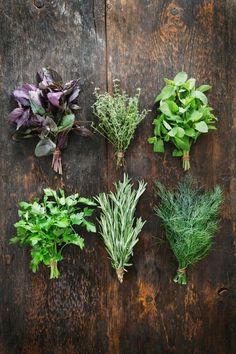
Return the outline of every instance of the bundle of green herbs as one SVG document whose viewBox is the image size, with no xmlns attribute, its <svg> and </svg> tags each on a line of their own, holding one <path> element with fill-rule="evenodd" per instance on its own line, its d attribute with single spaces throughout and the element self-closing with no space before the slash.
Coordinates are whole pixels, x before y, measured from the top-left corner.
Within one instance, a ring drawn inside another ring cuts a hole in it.
<svg viewBox="0 0 236 354">
<path fill-rule="evenodd" d="M 190 163 L 189 156 L 191 147 L 202 133 L 207 133 L 209 130 L 216 129 L 215 124 L 217 119 L 212 112 L 213 109 L 208 105 L 208 100 L 204 92 L 208 91 L 211 87 L 208 85 L 195 86 L 196 80 L 193 78 L 188 79 L 186 72 L 179 72 L 173 80 L 165 79 L 166 85 L 157 97 L 155 102 L 159 102 L 159 112 L 158 117 L 154 119 L 154 136 L 149 138 L 148 142 L 153 145 L 154 152 L 164 153 L 164 142 L 171 142 L 175 147 L 172 154 L 175 157 L 182 157 L 183 161 L 183 168 L 185 172 L 190 169 Z"/>
<path fill-rule="evenodd" d="M 140 218 L 136 219 L 134 215 L 136 207 L 140 197 L 144 193 L 146 185 L 143 181 L 139 181 L 137 190 L 134 189 L 128 176 L 124 174 L 124 179 L 115 184 L 115 193 L 111 192 L 108 194 L 103 193 L 95 198 L 101 210 L 100 221 L 99 219 L 100 228 L 100 232 L 111 261 L 112 266 L 116 271 L 118 279 L 122 284 L 124 274 L 126 267 L 131 266 L 130 258 L 133 254 L 133 249 L 138 240 L 138 236 L 141 231 L 143 226 L 146 223 Z"/>
<path fill-rule="evenodd" d="M 71 195 L 66 197 L 63 190 L 55 191 L 49 188 L 43 190 L 45 192 L 41 203 L 37 199 L 32 203 L 20 202 L 19 214 L 20 220 L 14 225 L 18 234 L 9 241 L 13 244 L 18 243 L 31 247 L 31 255 L 32 259 L 31 264 L 32 271 L 36 272 L 41 262 L 50 268 L 50 279 L 56 278 L 60 275 L 57 264 L 63 259 L 62 252 L 65 246 L 72 244 L 78 246 L 82 249 L 84 248 L 84 239 L 78 234 L 74 227 L 78 226 L 92 232 L 96 232 L 95 225 L 90 221 L 86 219 L 93 214 L 93 208 L 96 204 L 91 200 L 87 198 L 81 197 L 77 194 Z"/>
<path fill-rule="evenodd" d="M 208 254 L 212 247 L 214 235 L 218 229 L 219 219 L 219 211 L 223 198 L 221 188 L 217 185 L 213 191 L 206 191 L 196 186 L 191 176 L 187 175 L 178 185 L 175 191 L 171 191 L 158 182 L 156 184 L 156 190 L 157 194 L 160 198 L 160 203 L 155 209 L 156 215 L 158 215 L 165 227 L 166 237 L 175 256 L 178 262 L 177 274 L 173 280 L 180 284 L 187 284 L 186 271 L 188 267 L 199 261 Z"/>
<path fill-rule="evenodd" d="M 145 118 L 148 111 L 144 110 L 140 113 L 139 107 L 140 89 L 137 90 L 137 94 L 133 97 L 129 97 L 125 91 L 121 91 L 118 79 L 114 81 L 114 85 L 113 94 L 109 94 L 108 92 L 100 93 L 99 89 L 96 89 L 94 93 L 96 98 L 96 101 L 92 107 L 94 113 L 99 119 L 98 127 L 94 129 L 99 132 L 103 136 L 114 146 L 117 167 L 123 166 L 124 160 L 124 155 L 133 137 L 138 124 Z"/>
</svg>

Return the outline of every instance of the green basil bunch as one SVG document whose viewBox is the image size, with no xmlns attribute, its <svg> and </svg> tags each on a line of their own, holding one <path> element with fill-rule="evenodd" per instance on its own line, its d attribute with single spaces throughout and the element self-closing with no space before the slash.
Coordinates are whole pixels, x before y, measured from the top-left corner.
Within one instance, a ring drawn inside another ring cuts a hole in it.
<svg viewBox="0 0 236 354">
<path fill-rule="evenodd" d="M 208 105 L 208 99 L 204 93 L 212 87 L 208 85 L 202 85 L 196 88 L 196 80 L 193 78 L 189 78 L 185 72 L 180 72 L 175 76 L 173 80 L 165 79 L 166 85 L 161 92 L 156 98 L 155 102 L 159 104 L 158 110 L 159 112 L 158 117 L 154 119 L 154 136 L 149 138 L 148 142 L 153 145 L 154 152 L 164 153 L 164 142 L 171 142 L 175 147 L 172 154 L 175 157 L 183 157 L 183 168 L 185 171 L 190 169 L 189 155 L 192 144 L 196 142 L 197 138 L 203 133 L 208 133 L 209 130 L 216 129 L 215 124 L 217 119 L 212 112 L 213 109 Z"/>
</svg>

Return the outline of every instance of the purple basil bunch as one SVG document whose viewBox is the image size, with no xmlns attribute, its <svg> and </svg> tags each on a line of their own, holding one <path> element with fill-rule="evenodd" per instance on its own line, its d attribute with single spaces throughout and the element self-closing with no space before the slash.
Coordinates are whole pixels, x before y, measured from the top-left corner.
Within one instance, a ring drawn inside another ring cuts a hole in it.
<svg viewBox="0 0 236 354">
<path fill-rule="evenodd" d="M 78 102 L 78 98 L 80 91 L 78 81 L 72 80 L 64 84 L 59 74 L 52 69 L 43 68 L 37 73 L 38 85 L 30 84 L 23 84 L 22 87 L 15 89 L 12 94 L 17 106 L 9 115 L 9 120 L 16 125 L 16 130 L 13 136 L 14 140 L 19 140 L 23 138 L 28 138 L 36 136 L 40 139 L 35 148 L 35 154 L 37 157 L 53 155 L 52 166 L 55 172 L 62 174 L 61 151 L 67 147 L 68 135 L 72 130 L 83 136 L 89 136 L 93 134 L 76 119 L 76 115 L 79 109 Z"/>
</svg>

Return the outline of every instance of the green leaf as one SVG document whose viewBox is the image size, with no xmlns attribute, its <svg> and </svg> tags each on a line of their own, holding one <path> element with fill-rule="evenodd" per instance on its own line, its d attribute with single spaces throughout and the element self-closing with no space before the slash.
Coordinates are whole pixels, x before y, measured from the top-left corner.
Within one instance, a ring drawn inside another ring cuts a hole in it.
<svg viewBox="0 0 236 354">
<path fill-rule="evenodd" d="M 204 92 L 205 92 L 211 89 L 212 87 L 209 85 L 202 85 L 196 89 L 199 91 Z"/>
<path fill-rule="evenodd" d="M 68 115 L 67 115 L 63 117 L 61 122 L 59 126 L 58 127 L 58 132 L 61 132 L 72 127 L 74 123 L 75 119 L 75 115 L 74 114 L 70 114 Z"/>
<path fill-rule="evenodd" d="M 168 101 L 170 100 L 166 101 L 166 104 L 167 102 L 169 108 L 172 113 L 177 113 L 179 111 L 179 107 L 178 106 L 174 101 Z"/>
<path fill-rule="evenodd" d="M 208 125 L 208 129 L 211 130 L 217 130 L 217 128 L 213 125 Z"/>
<path fill-rule="evenodd" d="M 148 140 L 149 145 L 150 144 L 154 144 L 156 142 L 157 138 L 155 137 L 149 137 Z"/>
<path fill-rule="evenodd" d="M 80 203 L 85 204 L 89 206 L 95 206 L 97 205 L 96 202 L 95 202 L 89 198 L 81 197 L 78 199 L 79 204 Z"/>
<path fill-rule="evenodd" d="M 174 137 L 175 137 L 178 131 L 178 127 L 176 126 L 172 128 L 168 133 L 169 136 Z"/>
<path fill-rule="evenodd" d="M 35 155 L 36 157 L 40 157 L 50 155 L 55 151 L 56 147 L 56 145 L 50 138 L 46 137 L 39 141 L 35 148 Z"/>
<path fill-rule="evenodd" d="M 164 120 L 163 120 L 162 124 L 163 122 L 163 124 L 167 130 L 171 130 L 172 127 L 169 125 L 169 123 Z"/>
<path fill-rule="evenodd" d="M 186 129 L 185 130 L 185 135 L 189 136 L 190 137 L 194 137 L 195 135 L 195 130 L 192 128 L 188 128 Z"/>
<path fill-rule="evenodd" d="M 69 226 L 69 222 L 67 218 L 62 219 L 58 220 L 55 222 L 55 226 L 56 225 L 61 228 L 67 228 Z"/>
<path fill-rule="evenodd" d="M 202 133 L 206 133 L 208 132 L 208 128 L 207 124 L 203 121 L 199 122 L 195 124 L 195 129 L 200 132 Z"/>
<path fill-rule="evenodd" d="M 161 112 L 165 114 L 166 116 L 170 116 L 171 118 L 172 114 L 172 113 L 167 103 L 168 102 L 165 102 L 161 101 L 160 106 L 160 108 L 159 108 Z"/>
<path fill-rule="evenodd" d="M 183 156 L 183 152 L 180 150 L 174 149 L 172 153 L 172 156 L 175 157 L 182 157 Z"/>
<path fill-rule="evenodd" d="M 190 121 L 189 120 L 193 122 L 195 122 L 201 119 L 203 114 L 201 112 L 197 111 L 193 111 L 190 115 L 188 119 L 186 120 Z"/>
<path fill-rule="evenodd" d="M 34 114 L 38 114 L 42 116 L 43 115 L 45 114 L 45 111 L 43 107 L 38 105 L 33 99 L 29 98 L 30 105 L 31 109 Z"/>
<path fill-rule="evenodd" d="M 183 128 L 179 127 L 177 128 L 177 132 L 176 136 L 180 138 L 182 138 L 185 134 L 185 130 Z"/>
<path fill-rule="evenodd" d="M 153 151 L 159 153 L 163 153 L 164 151 L 164 144 L 162 139 L 158 139 L 154 144 L 153 149 Z"/>
<path fill-rule="evenodd" d="M 96 232 L 96 228 L 94 224 L 93 223 L 88 221 L 84 219 L 83 224 L 86 228 L 88 232 L 91 232 L 95 233 Z"/>
<path fill-rule="evenodd" d="M 194 91 L 191 94 L 191 96 L 198 99 L 205 105 L 207 105 L 208 101 L 208 100 L 205 94 L 200 91 L 196 91 L 198 90 Z"/>
<path fill-rule="evenodd" d="M 156 97 L 155 102 L 157 102 L 161 100 L 165 100 L 172 96 L 175 92 L 175 87 L 171 85 L 168 85 L 164 87 L 159 95 Z"/>
<path fill-rule="evenodd" d="M 82 221 L 83 223 L 84 216 L 84 212 L 79 212 L 81 213 L 74 214 L 70 216 L 70 219 L 73 225 L 81 225 Z"/>
<path fill-rule="evenodd" d="M 174 140 L 175 138 L 175 143 L 179 150 L 182 150 L 189 151 L 190 147 L 188 138 L 186 137 L 181 138 L 175 137 Z"/>
<path fill-rule="evenodd" d="M 174 81 L 176 85 L 181 85 L 185 83 L 187 79 L 187 75 L 186 72 L 180 72 L 174 77 Z"/>
<path fill-rule="evenodd" d="M 164 80 L 168 85 L 172 85 L 175 86 L 175 82 L 174 81 L 167 78 L 164 78 Z"/>
<path fill-rule="evenodd" d="M 70 243 L 78 246 L 82 249 L 84 248 L 84 239 L 81 237 L 77 235 L 76 236 Z"/>
<path fill-rule="evenodd" d="M 19 242 L 19 240 L 17 236 L 11 238 L 9 243 L 12 244 L 17 244 L 15 243 Z"/>
<path fill-rule="evenodd" d="M 191 90 L 195 87 L 196 81 L 196 79 L 195 78 L 191 78 L 188 80 L 189 84 L 189 90 Z"/>
</svg>

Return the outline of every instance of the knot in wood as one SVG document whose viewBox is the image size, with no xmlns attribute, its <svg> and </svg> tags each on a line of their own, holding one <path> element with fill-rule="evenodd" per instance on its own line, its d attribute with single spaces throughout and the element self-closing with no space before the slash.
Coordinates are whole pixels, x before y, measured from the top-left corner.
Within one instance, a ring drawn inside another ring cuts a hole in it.
<svg viewBox="0 0 236 354">
<path fill-rule="evenodd" d="M 34 4 L 36 8 L 37 7 L 39 9 L 43 8 L 45 4 L 44 0 L 34 0 Z"/>
</svg>

